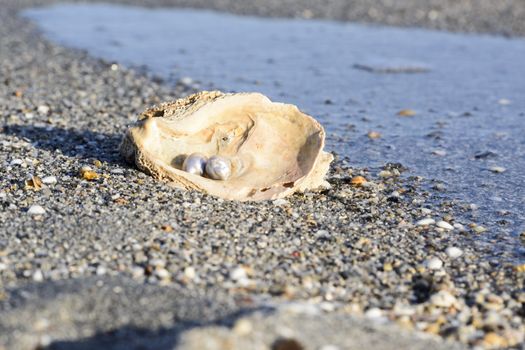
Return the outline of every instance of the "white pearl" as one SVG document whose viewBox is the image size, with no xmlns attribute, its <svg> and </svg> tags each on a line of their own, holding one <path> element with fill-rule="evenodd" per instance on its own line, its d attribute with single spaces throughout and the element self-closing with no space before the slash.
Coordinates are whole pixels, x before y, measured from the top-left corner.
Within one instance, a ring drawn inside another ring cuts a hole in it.
<svg viewBox="0 0 525 350">
<path fill-rule="evenodd" d="M 189 173 L 201 176 L 203 175 L 205 170 L 207 159 L 203 154 L 199 153 L 191 153 L 185 160 L 182 167 L 183 170 Z"/>
<path fill-rule="evenodd" d="M 231 163 L 229 159 L 219 156 L 211 156 L 208 161 L 205 168 L 207 176 L 212 179 L 219 180 L 225 180 L 229 178 L 231 174 Z"/>
</svg>

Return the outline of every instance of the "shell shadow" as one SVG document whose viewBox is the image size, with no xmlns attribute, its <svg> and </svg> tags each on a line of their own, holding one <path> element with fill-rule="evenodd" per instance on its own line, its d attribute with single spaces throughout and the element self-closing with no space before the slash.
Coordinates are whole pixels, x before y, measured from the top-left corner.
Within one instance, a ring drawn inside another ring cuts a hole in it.
<svg viewBox="0 0 525 350">
<path fill-rule="evenodd" d="M 53 152 L 57 152 L 67 156 L 82 159 L 97 159 L 104 162 L 122 165 L 128 164 L 120 157 L 118 149 L 122 136 L 117 134 L 102 133 L 88 130 L 80 130 L 72 128 L 63 128 L 51 126 L 46 127 L 26 125 L 7 125 L 0 130 L 3 134 L 16 136 L 21 139 L 26 139 L 36 148 Z"/>
</svg>

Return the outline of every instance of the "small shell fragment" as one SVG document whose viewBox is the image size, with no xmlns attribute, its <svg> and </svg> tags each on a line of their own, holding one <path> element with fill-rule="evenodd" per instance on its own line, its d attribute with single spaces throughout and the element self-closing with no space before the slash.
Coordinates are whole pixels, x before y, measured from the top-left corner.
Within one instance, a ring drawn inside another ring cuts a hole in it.
<svg viewBox="0 0 525 350">
<path fill-rule="evenodd" d="M 91 168 L 87 166 L 83 166 L 80 170 L 79 173 L 82 178 L 89 181 L 95 180 L 99 178 L 99 175 Z"/>
<path fill-rule="evenodd" d="M 32 189 L 36 191 L 38 191 L 43 188 L 42 187 L 43 181 L 37 176 L 32 176 L 31 178 L 25 181 L 25 187 L 28 189 Z"/>
<path fill-rule="evenodd" d="M 362 176 L 356 176 L 351 179 L 351 184 L 356 187 L 362 186 L 363 184 L 367 182 L 366 178 L 365 178 Z"/>
<path fill-rule="evenodd" d="M 32 215 L 41 215 L 45 214 L 45 210 L 42 206 L 38 205 L 33 205 L 28 209 L 27 214 Z"/>
</svg>

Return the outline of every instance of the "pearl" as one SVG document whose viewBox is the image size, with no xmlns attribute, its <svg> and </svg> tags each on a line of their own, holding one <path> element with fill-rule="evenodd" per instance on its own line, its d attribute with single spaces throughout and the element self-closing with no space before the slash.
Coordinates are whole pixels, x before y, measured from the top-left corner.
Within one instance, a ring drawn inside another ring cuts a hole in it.
<svg viewBox="0 0 525 350">
<path fill-rule="evenodd" d="M 202 176 L 204 173 L 206 165 L 207 159 L 202 153 L 192 153 L 185 159 L 182 168 L 185 171 L 192 174 Z"/>
<path fill-rule="evenodd" d="M 209 178 L 217 180 L 225 180 L 229 178 L 231 174 L 231 163 L 229 159 L 219 156 L 211 156 L 208 161 L 205 168 L 206 174 Z"/>
</svg>

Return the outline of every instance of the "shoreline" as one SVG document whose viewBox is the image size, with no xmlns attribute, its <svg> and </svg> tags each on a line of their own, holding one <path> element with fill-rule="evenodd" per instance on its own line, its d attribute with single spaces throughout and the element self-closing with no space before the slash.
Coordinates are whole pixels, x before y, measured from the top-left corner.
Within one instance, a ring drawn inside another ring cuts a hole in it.
<svg viewBox="0 0 525 350">
<path fill-rule="evenodd" d="M 344 22 L 367 23 L 398 27 L 405 27 L 424 28 L 442 31 L 489 34 L 511 37 L 521 37 L 525 35 L 525 4 L 518 0 L 510 0 L 498 3 L 490 0 L 463 1 L 443 0 L 438 2 L 430 0 L 402 0 L 393 2 L 384 0 L 376 0 L 371 2 L 366 0 L 332 0 L 327 3 L 316 1 L 303 2 L 295 0 L 280 1 L 276 0 L 225 0 L 221 1 L 211 0 L 116 0 L 101 1 L 95 0 L 65 0 L 69 3 L 114 3 L 134 5 L 146 7 L 181 7 L 197 9 L 208 9 L 227 12 L 240 15 L 250 15 L 264 17 L 273 17 L 334 20 Z M 14 5 L 18 9 L 64 2 L 60 0 L 20 0 Z"/>
</svg>

